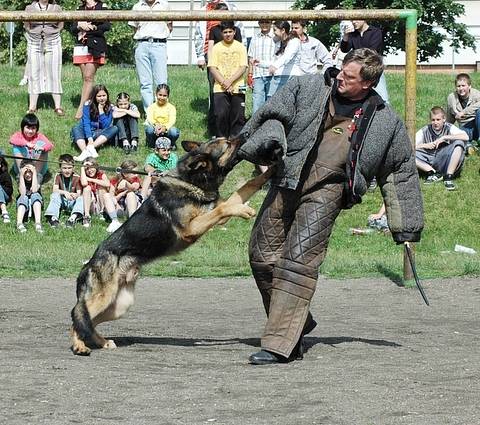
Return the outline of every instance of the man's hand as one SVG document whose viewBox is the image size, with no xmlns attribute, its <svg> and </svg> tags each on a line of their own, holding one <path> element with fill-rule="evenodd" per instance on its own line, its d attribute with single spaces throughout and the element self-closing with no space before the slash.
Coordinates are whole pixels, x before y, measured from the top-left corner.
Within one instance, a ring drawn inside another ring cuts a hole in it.
<svg viewBox="0 0 480 425">
<path fill-rule="evenodd" d="M 197 62 L 198 69 L 199 67 L 201 70 L 205 70 L 206 66 L 206 63 L 204 59 L 199 59 Z"/>
<path fill-rule="evenodd" d="M 462 111 L 455 114 L 455 119 L 458 120 L 463 119 L 465 116 L 464 112 Z"/>
</svg>

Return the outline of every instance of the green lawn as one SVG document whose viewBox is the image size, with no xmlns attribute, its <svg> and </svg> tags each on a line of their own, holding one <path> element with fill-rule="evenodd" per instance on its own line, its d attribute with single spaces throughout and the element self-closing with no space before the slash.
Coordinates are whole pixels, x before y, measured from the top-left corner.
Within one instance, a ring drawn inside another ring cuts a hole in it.
<svg viewBox="0 0 480 425">
<path fill-rule="evenodd" d="M 419 275 L 424 278 L 480 274 L 479 255 L 453 253 L 455 243 L 471 247 L 480 252 L 478 208 L 478 186 L 480 157 L 476 156 L 467 159 L 461 178 L 457 182 L 457 191 L 447 193 L 442 184 L 423 188 L 426 214 L 426 227 L 421 241 L 415 249 Z M 106 235 L 104 222 L 94 219 L 92 229 L 85 229 L 79 226 L 74 231 L 63 228 L 55 231 L 46 226 L 44 235 L 37 235 L 30 226 L 27 234 L 20 235 L 16 232 L 14 224 L 6 225 L 0 223 L 0 244 L 1 250 L 0 277 L 76 276 L 83 261 L 90 257 L 98 244 Z M 339 215 L 331 241 L 327 258 L 321 269 L 321 274 L 334 278 L 386 275 L 396 279 L 402 277 L 403 259 L 403 248 L 395 245 L 390 237 L 379 233 L 353 237 L 348 230 L 353 227 L 365 227 L 368 214 L 377 210 L 382 202 L 378 190 L 365 196 L 362 204 Z M 196 244 L 180 255 L 160 260 L 146 267 L 144 274 L 159 276 L 192 276 L 196 277 L 217 276 L 245 276 L 250 274 L 247 255 L 247 245 L 252 222 L 234 219 L 224 227 L 215 228 Z M 207 86 L 205 73 L 194 67 L 171 66 L 169 70 L 171 101 L 177 108 L 177 123 L 182 132 L 181 139 L 205 139 L 205 114 L 207 106 Z M 51 160 L 63 153 L 75 153 L 70 143 L 69 130 L 75 123 L 73 118 L 79 97 L 81 82 L 79 70 L 67 64 L 63 72 L 65 118 L 57 118 L 54 114 L 48 96 L 38 104 L 41 129 L 56 145 Z M 0 66 L 2 99 L 0 113 L 3 123 L 0 127 L 0 148 L 10 153 L 9 136 L 19 129 L 20 122 L 28 106 L 26 88 L 17 86 L 24 69 L 19 67 Z M 453 74 L 418 74 L 417 128 L 428 122 L 429 109 L 435 105 L 444 105 L 448 94 L 453 88 Z M 97 82 L 106 84 L 113 99 L 119 91 L 128 91 L 137 104 L 140 100 L 138 83 L 133 69 L 105 66 L 97 73 Z M 403 73 L 387 75 L 393 107 L 402 115 L 404 111 L 404 88 Z M 253 167 L 247 163 L 241 163 L 229 177 L 222 190 L 225 197 L 250 176 Z M 100 151 L 100 162 L 109 166 L 118 166 L 124 157 L 121 150 L 106 148 Z M 138 153 L 132 157 L 141 165 L 149 150 L 142 146 Z M 261 204 L 264 193 L 258 193 L 251 203 L 255 208 Z M 47 202 L 51 189 L 51 180 L 42 188 Z M 474 87 L 480 86 L 480 75 L 473 74 Z M 9 209 L 14 217 L 11 204 Z"/>
</svg>

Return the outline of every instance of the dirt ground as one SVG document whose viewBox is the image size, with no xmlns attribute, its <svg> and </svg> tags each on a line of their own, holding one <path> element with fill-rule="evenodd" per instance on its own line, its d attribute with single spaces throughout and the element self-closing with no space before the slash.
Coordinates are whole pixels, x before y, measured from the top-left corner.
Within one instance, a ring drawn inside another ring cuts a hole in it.
<svg viewBox="0 0 480 425">
<path fill-rule="evenodd" d="M 402 288 L 387 280 L 320 281 L 312 308 L 319 325 L 307 339 L 308 351 L 303 361 L 273 366 L 251 366 L 247 361 L 249 354 L 258 350 L 264 320 L 264 313 L 252 279 L 172 280 L 145 278 L 138 282 L 135 305 L 124 319 L 98 327 L 103 334 L 113 338 L 119 347 L 115 350 L 95 350 L 90 357 L 76 357 L 69 350 L 69 312 L 75 301 L 74 281 L 53 279 L 26 281 L 0 279 L 0 423 L 11 424 L 211 424 L 349 424 L 480 425 L 480 279 L 449 279 L 423 282 L 432 307 L 425 306 L 417 290 Z"/>
</svg>

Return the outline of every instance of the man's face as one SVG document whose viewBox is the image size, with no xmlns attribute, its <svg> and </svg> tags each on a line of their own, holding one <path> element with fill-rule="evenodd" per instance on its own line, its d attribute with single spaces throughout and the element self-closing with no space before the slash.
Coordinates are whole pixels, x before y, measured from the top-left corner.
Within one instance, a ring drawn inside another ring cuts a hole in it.
<svg viewBox="0 0 480 425">
<path fill-rule="evenodd" d="M 366 96 L 374 82 L 363 80 L 361 76 L 360 77 L 361 65 L 356 62 L 349 62 L 343 66 L 343 68 L 336 78 L 338 83 L 337 92 L 343 97 L 353 100 L 361 100 Z"/>
<path fill-rule="evenodd" d="M 461 79 L 456 82 L 456 91 L 459 96 L 463 98 L 469 97 L 471 88 L 471 86 L 465 79 Z"/>
<path fill-rule="evenodd" d="M 266 34 L 270 32 L 272 24 L 272 21 L 266 20 L 261 20 L 257 22 L 259 23 L 258 24 L 262 33 Z"/>
<path fill-rule="evenodd" d="M 355 30 L 361 31 L 366 24 L 366 21 L 364 20 L 352 20 L 352 23 Z"/>
<path fill-rule="evenodd" d="M 443 128 L 443 124 L 444 125 L 446 120 L 444 114 L 441 113 L 431 114 L 431 123 L 434 130 L 438 132 L 439 131 Z"/>
<path fill-rule="evenodd" d="M 235 31 L 234 29 L 227 28 L 222 31 L 223 39 L 224 42 L 228 44 L 232 43 L 234 41 Z"/>
<path fill-rule="evenodd" d="M 293 23 L 292 26 L 292 31 L 296 33 L 299 36 L 297 37 L 302 37 L 304 33 L 304 29 L 303 29 L 302 25 L 299 24 L 301 23 Z"/>
<path fill-rule="evenodd" d="M 68 163 L 61 163 L 60 169 L 60 173 L 65 177 L 68 178 L 72 176 L 74 169 L 73 165 Z"/>
<path fill-rule="evenodd" d="M 171 149 L 159 148 L 157 148 L 156 151 L 157 155 L 164 160 L 166 160 L 169 158 Z"/>
</svg>

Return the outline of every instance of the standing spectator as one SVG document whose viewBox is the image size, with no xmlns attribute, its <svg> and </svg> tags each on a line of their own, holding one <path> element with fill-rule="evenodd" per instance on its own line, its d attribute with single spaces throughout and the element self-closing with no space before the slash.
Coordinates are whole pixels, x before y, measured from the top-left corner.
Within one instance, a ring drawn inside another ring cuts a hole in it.
<svg viewBox="0 0 480 425">
<path fill-rule="evenodd" d="M 364 20 L 352 20 L 352 25 L 349 25 L 345 28 L 343 37 L 340 46 L 340 50 L 345 53 L 346 53 L 353 49 L 365 48 L 369 48 L 375 51 L 382 56 L 384 48 L 382 31 L 378 28 L 370 25 Z M 377 84 L 374 88 L 377 93 L 381 96 L 385 103 L 389 103 L 389 99 L 385 75 L 383 72 Z"/>
<path fill-rule="evenodd" d="M 135 61 L 137 73 L 140 84 L 140 89 L 144 111 L 154 102 L 154 88 L 160 84 L 167 84 L 168 80 L 167 67 L 167 39 L 174 28 L 171 21 L 167 22 L 161 21 L 129 21 L 128 24 L 134 28 L 134 39 L 137 43 L 135 51 Z M 150 12 L 159 11 L 169 11 L 168 0 L 140 0 L 133 6 L 132 10 L 137 11 L 146 11 Z"/>
<path fill-rule="evenodd" d="M 214 90 L 214 108 L 216 120 L 216 137 L 230 137 L 238 134 L 244 124 L 245 118 L 245 93 L 240 93 L 240 86 L 244 86 L 245 82 L 243 77 L 248 66 L 247 53 L 245 46 L 234 39 L 235 34 L 234 21 L 222 21 L 221 26 L 223 37 L 223 41 L 214 45 L 209 59 L 208 66 L 215 79 Z"/>
<path fill-rule="evenodd" d="M 292 20 L 292 30 L 296 33 L 299 38 L 301 43 L 300 62 L 299 66 L 304 74 L 314 74 L 318 72 L 318 65 L 322 64 L 322 71 L 334 65 L 331 55 L 325 46 L 317 38 L 308 35 L 305 31 L 305 29 L 307 22 L 303 20 Z"/>
<path fill-rule="evenodd" d="M 13 189 L 12 180 L 9 173 L 8 168 L 8 163 L 2 155 L 3 151 L 0 151 L 0 211 L 2 218 L 3 223 L 10 223 L 10 217 L 7 210 L 7 204 L 12 200 Z"/>
<path fill-rule="evenodd" d="M 273 76 L 267 98 L 271 98 L 292 76 L 298 76 L 303 74 L 300 68 L 301 46 L 300 40 L 295 32 L 290 32 L 290 24 L 286 21 L 274 21 L 274 30 L 276 45 L 276 51 L 273 60 L 269 61 L 265 61 L 255 62 L 259 67 L 268 68 L 269 74 Z"/>
<path fill-rule="evenodd" d="M 117 210 L 117 214 L 126 212 L 129 218 L 138 208 L 142 202 L 142 197 L 140 190 L 142 182 L 134 170 L 137 166 L 137 162 L 130 160 L 126 160 L 121 163 L 120 167 L 122 170 L 119 176 L 110 180 L 110 193 L 114 200 Z"/>
<path fill-rule="evenodd" d="M 61 101 L 62 87 L 61 80 L 62 58 L 62 47 L 60 33 L 64 26 L 63 22 L 25 22 L 24 27 L 26 31 L 25 35 L 27 40 L 27 68 L 26 72 L 28 84 L 29 102 L 28 113 L 36 113 L 39 94 L 46 93 L 51 93 L 54 103 L 54 111 L 59 116 L 66 115 L 61 107 Z M 25 8 L 25 12 L 53 13 L 57 13 L 62 11 L 61 7 L 55 3 L 55 0 L 36 0 Z"/>
<path fill-rule="evenodd" d="M 272 24 L 272 20 L 259 20 L 258 24 L 260 28 L 260 32 L 254 35 L 250 43 L 248 52 L 249 66 L 249 84 L 253 90 L 253 97 L 252 114 L 254 114 L 266 101 L 269 90 L 272 77 L 269 73 L 268 69 L 259 67 L 257 63 L 270 61 L 274 58 L 275 48 L 274 35 L 271 28 Z"/>
<path fill-rule="evenodd" d="M 17 157 L 14 161 L 13 172 L 18 177 L 22 159 L 39 159 L 42 161 L 35 161 L 35 165 L 38 183 L 42 184 L 44 178 L 48 170 L 48 153 L 53 149 L 53 145 L 46 136 L 39 132 L 40 124 L 36 115 L 30 113 L 25 115 L 21 122 L 21 131 L 14 133 L 9 140 L 13 148 L 13 155 Z"/>
<path fill-rule="evenodd" d="M 211 21 L 197 21 L 195 28 L 194 41 L 198 67 L 204 71 L 208 62 L 208 58 L 210 42 L 210 34 L 211 30 L 220 24 L 220 21 L 209 20 Z M 208 134 L 211 138 L 216 135 L 216 121 L 214 112 L 213 89 L 215 80 L 207 66 L 207 76 L 209 84 L 209 105 L 207 119 Z M 235 4 L 226 0 L 207 0 L 207 3 L 200 9 L 205 11 L 220 10 L 237 10 Z M 242 22 L 236 22 L 235 25 L 239 30 L 236 36 L 237 41 L 245 40 L 243 34 L 244 28 Z M 222 41 L 221 30 L 219 34 L 220 38 L 216 41 Z M 228 6 L 225 9 L 224 5 Z"/>
<path fill-rule="evenodd" d="M 35 230 L 39 233 L 43 233 L 41 222 L 41 211 L 43 200 L 40 189 L 40 184 L 37 179 L 37 175 L 36 170 L 32 163 L 32 160 L 22 160 L 20 165 L 19 184 L 18 188 L 19 192 L 17 199 L 17 229 L 20 233 L 24 233 L 27 231 L 24 224 L 28 220 L 30 216 L 34 216 Z"/>
<path fill-rule="evenodd" d="M 454 125 L 446 122 L 446 115 L 444 109 L 438 106 L 431 109 L 430 115 L 431 121 L 430 125 L 425 126 L 416 133 L 416 162 L 417 168 L 427 174 L 425 184 L 431 184 L 443 180 L 446 190 L 455 190 L 456 187 L 453 180 L 459 173 L 463 164 L 465 153 L 465 144 L 469 139 L 468 134 Z"/>
<path fill-rule="evenodd" d="M 155 146 L 155 141 L 159 136 L 167 137 L 171 140 L 173 149 L 176 149 L 176 141 L 180 134 L 179 129 L 174 126 L 176 121 L 176 109 L 174 105 L 169 102 L 170 87 L 165 84 L 160 84 L 156 90 L 156 102 L 152 104 L 147 108 L 146 115 L 146 125 L 145 129 L 147 146 L 151 148 Z"/>
<path fill-rule="evenodd" d="M 176 167 L 178 160 L 176 153 L 172 151 L 172 147 L 170 139 L 163 137 L 159 137 L 155 142 L 155 151 L 147 156 L 145 163 L 144 169 L 148 174 L 144 179 L 142 185 L 142 196 L 145 200 L 150 194 L 152 188 L 159 178 L 155 174 L 167 171 Z"/>
<path fill-rule="evenodd" d="M 114 124 L 118 129 L 118 138 L 126 154 L 128 154 L 132 151 L 137 151 L 138 145 L 138 120 L 140 117 L 140 113 L 136 105 L 130 102 L 130 97 L 128 93 L 122 92 L 117 95 L 116 105 L 113 111 Z"/>
<path fill-rule="evenodd" d="M 69 228 L 73 228 L 79 218 L 83 217 L 84 211 L 82 192 L 82 187 L 80 181 L 80 177 L 74 173 L 74 158 L 69 154 L 62 154 L 59 158 L 59 163 L 60 171 L 55 176 L 49 204 L 45 212 L 45 216 L 51 227 L 56 228 L 59 226 L 59 221 L 61 210 L 70 213 L 69 217 L 65 224 Z"/>
<path fill-rule="evenodd" d="M 83 82 L 80 102 L 75 116 L 76 120 L 81 118 L 84 104 L 90 95 L 95 79 L 97 68 L 105 64 L 107 45 L 104 33 L 110 30 L 111 24 L 107 22 L 91 21 L 93 22 L 81 21 L 73 23 L 72 30 L 75 36 L 77 44 L 74 48 L 73 63 L 80 67 Z M 82 3 L 78 10 L 104 10 L 106 8 L 100 0 L 82 0 Z"/>
<path fill-rule="evenodd" d="M 480 141 L 480 91 L 471 87 L 471 79 L 469 74 L 461 73 L 456 76 L 455 82 L 456 88 L 455 92 L 449 94 L 447 100 L 447 111 L 446 118 L 447 122 L 452 123 L 458 122 L 460 129 L 465 131 L 468 134 L 467 151 L 470 154 L 474 152 L 474 148 L 472 142 L 474 140 Z"/>
<path fill-rule="evenodd" d="M 71 135 L 73 141 L 81 151 L 80 155 L 74 158 L 77 161 L 82 161 L 91 156 L 95 158 L 99 157 L 96 148 L 108 142 L 113 142 L 119 129 L 113 125 L 113 107 L 110 102 L 107 88 L 103 85 L 97 85 L 92 88 L 90 98 L 84 103 L 81 122 L 72 128 Z"/>
</svg>

